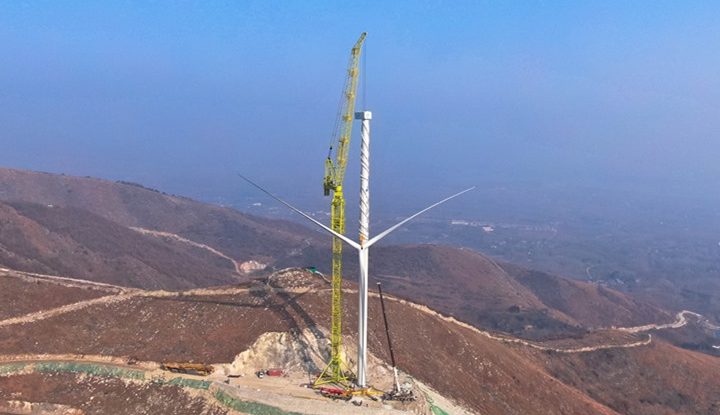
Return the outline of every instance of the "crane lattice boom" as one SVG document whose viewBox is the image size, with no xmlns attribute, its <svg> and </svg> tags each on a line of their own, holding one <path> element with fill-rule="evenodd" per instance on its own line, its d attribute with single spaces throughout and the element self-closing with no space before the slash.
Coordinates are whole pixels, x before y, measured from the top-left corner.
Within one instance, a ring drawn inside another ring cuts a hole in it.
<svg viewBox="0 0 720 415">
<path fill-rule="evenodd" d="M 329 196 L 332 192 L 331 213 L 331 229 L 342 235 L 345 231 L 345 200 L 343 192 L 343 185 L 351 137 L 357 89 L 359 77 L 359 64 L 362 47 L 366 35 L 364 31 L 352 49 L 347 71 L 341 104 L 328 156 L 325 165 L 325 174 L 323 182 L 324 195 Z M 343 367 L 341 346 L 342 340 L 342 240 L 333 236 L 332 249 L 331 353 L 330 360 L 327 366 L 315 382 L 315 386 L 330 383 L 343 384 L 348 381 L 348 374 Z M 335 161 L 332 157 L 335 149 Z"/>
</svg>

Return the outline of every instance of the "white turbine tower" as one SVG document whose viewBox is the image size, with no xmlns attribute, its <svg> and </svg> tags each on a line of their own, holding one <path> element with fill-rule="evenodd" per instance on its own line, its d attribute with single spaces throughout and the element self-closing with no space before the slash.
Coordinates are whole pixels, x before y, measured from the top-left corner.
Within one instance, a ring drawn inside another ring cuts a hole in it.
<svg viewBox="0 0 720 415">
<path fill-rule="evenodd" d="M 359 272 L 358 291 L 359 298 L 358 319 L 358 328 L 357 387 L 367 388 L 366 372 L 367 364 L 367 315 L 369 248 L 377 242 L 404 224 L 425 212 L 443 203 L 474 189 L 474 186 L 457 193 L 431 205 L 396 224 L 372 238 L 369 235 L 369 193 L 370 159 L 369 155 L 370 133 L 370 121 L 373 115 L 369 110 L 355 113 L 355 118 L 361 120 L 361 151 L 360 158 L 361 164 L 360 181 L 360 224 L 359 241 L 355 242 L 344 235 L 340 234 L 313 218 L 309 215 L 268 191 L 244 176 L 240 175 L 244 180 L 297 213 L 319 226 L 327 232 L 339 238 L 358 251 Z"/>
</svg>

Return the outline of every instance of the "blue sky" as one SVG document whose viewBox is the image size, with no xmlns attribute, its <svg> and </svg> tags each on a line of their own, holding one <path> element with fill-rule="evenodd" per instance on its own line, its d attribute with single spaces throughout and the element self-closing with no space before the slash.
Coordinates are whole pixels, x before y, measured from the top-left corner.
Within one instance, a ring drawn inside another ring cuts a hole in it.
<svg viewBox="0 0 720 415">
<path fill-rule="evenodd" d="M 441 195 L 470 184 L 546 182 L 574 186 L 647 188 L 662 192 L 715 193 L 720 173 L 720 24 L 720 5 L 716 2 L 621 2 L 411 1 L 405 2 L 137 1 L 11 1 L 0 3 L 0 127 L 0 165 L 136 181 L 169 191 L 208 198 L 253 192 L 240 184 L 235 174 L 239 170 L 292 197 L 320 191 L 322 170 L 350 48 L 362 31 L 368 31 L 365 66 L 367 108 L 374 111 L 373 142 L 374 188 L 378 194 Z"/>
</svg>

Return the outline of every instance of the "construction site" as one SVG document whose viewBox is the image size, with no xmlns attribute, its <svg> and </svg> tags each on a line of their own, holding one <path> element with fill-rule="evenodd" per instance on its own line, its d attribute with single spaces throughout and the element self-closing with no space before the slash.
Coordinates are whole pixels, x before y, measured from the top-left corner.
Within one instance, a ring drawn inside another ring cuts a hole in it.
<svg viewBox="0 0 720 415">
<path fill-rule="evenodd" d="M 7 414 L 173 413 L 278 415 L 287 414 L 470 414 L 496 410 L 511 401 L 513 407 L 550 415 L 558 407 L 569 408 L 570 413 L 614 414 L 559 382 L 549 382 L 540 361 L 557 369 L 575 360 L 608 354 L 624 359 L 649 359 L 659 353 L 670 361 L 674 349 L 652 335 L 707 323 L 698 315 L 683 311 L 671 323 L 599 329 L 581 338 L 537 342 L 485 331 L 443 315 L 423 305 L 372 290 L 369 294 L 368 344 L 366 375 L 370 385 L 360 389 L 349 370 L 343 373 L 349 379 L 330 383 L 322 375 L 332 355 L 331 333 L 325 326 L 333 288 L 328 278 L 314 270 L 289 268 L 248 284 L 182 291 L 144 290 L 49 275 L 0 270 L 4 285 L 13 292 L 25 291 L 24 301 L 12 304 L 14 312 L 1 311 L 0 332 L 5 336 L 0 345 L 0 409 Z M 351 326 L 343 334 L 340 361 L 349 368 L 356 367 L 356 330 Z M 341 289 L 347 298 L 340 317 L 347 319 L 358 314 L 357 285 L 345 281 Z M 38 301 L 48 289 L 63 293 L 64 300 L 47 309 L 38 307 Z M 385 316 L 389 318 L 392 351 L 389 347 Z M 712 358 L 696 363 L 713 366 Z M 697 382 L 713 385 L 701 375 Z"/>
<path fill-rule="evenodd" d="M 379 379 L 373 385 L 367 380 L 368 366 L 367 340 L 368 336 L 368 309 L 369 251 L 371 246 L 393 231 L 424 212 L 472 189 L 467 189 L 432 205 L 418 212 L 374 237 L 370 237 L 370 125 L 373 112 L 365 110 L 356 112 L 356 99 L 361 76 L 360 63 L 367 33 L 363 32 L 351 50 L 339 107 L 325 165 L 325 172 L 322 185 L 324 196 L 330 197 L 330 224 L 323 224 L 246 177 L 241 177 L 250 184 L 329 233 L 332 238 L 331 293 L 329 348 L 328 353 L 321 353 L 317 346 L 310 354 L 319 357 L 328 356 L 324 362 L 312 362 L 319 367 L 324 367 L 309 385 L 321 395 L 332 400 L 350 401 L 361 407 L 364 399 L 376 402 L 393 402 L 410 403 L 417 400 L 411 383 L 400 381 L 381 285 L 377 283 L 391 367 L 392 381 L 387 385 Z M 353 120 L 361 121 L 359 220 L 359 236 L 356 242 L 346 236 L 345 196 L 344 186 L 353 129 Z M 347 244 L 358 251 L 359 276 L 357 282 L 358 300 L 356 348 L 344 347 L 343 334 L 343 244 Z M 283 376 L 283 368 L 262 369 L 256 373 L 259 378 Z M 349 358 L 351 349 L 357 358 L 353 361 Z M 375 361 L 375 368 L 379 368 L 379 361 Z"/>
<path fill-rule="evenodd" d="M 197 297 L 209 297 L 216 301 L 223 298 L 236 303 L 239 295 L 249 295 L 258 306 L 269 301 L 268 294 L 285 301 L 298 294 L 312 293 L 330 296 L 325 316 L 326 324 L 306 321 L 288 331 L 267 331 L 260 334 L 248 348 L 226 364 L 177 360 L 146 361 L 139 357 L 113 358 L 102 355 L 36 355 L 5 357 L 6 364 L 0 366 L 0 375 L 50 373 L 97 376 L 153 385 L 173 385 L 195 390 L 197 394 L 212 397 L 216 404 L 247 414 L 347 414 L 398 413 L 439 414 L 464 412 L 418 380 L 398 370 L 390 321 L 380 283 L 376 287 L 382 313 L 382 333 L 390 360 L 389 364 L 367 351 L 368 333 L 368 251 L 372 244 L 417 215 L 456 196 L 452 196 L 416 214 L 374 238 L 369 235 L 370 111 L 355 112 L 360 75 L 359 67 L 366 33 L 362 33 L 351 50 L 335 126 L 325 165 L 325 176 L 322 183 L 324 195 L 330 197 L 330 224 L 324 225 L 243 176 L 251 184 L 329 232 L 332 236 L 331 275 L 327 278 L 314 267 L 303 270 L 289 269 L 273 274 L 258 287 L 195 290 L 188 292 L 142 292 L 104 284 L 86 286 L 84 281 L 60 278 L 52 282 L 71 287 L 116 293 L 115 297 L 103 296 L 53 310 L 52 314 L 62 314 L 86 307 L 145 298 L 168 298 L 188 300 Z M 362 121 L 360 218 L 359 241 L 355 242 L 346 237 L 345 198 L 343 190 L 354 119 Z M 343 246 L 345 242 L 359 251 L 360 274 L 356 286 L 343 281 Z M 10 413 L 85 413 L 65 406 L 37 406 L 9 400 L 0 410 Z M 155 237 L 175 239 L 229 259 L 226 255 L 206 245 L 196 243 L 172 234 L 133 227 L 138 232 Z M 342 297 L 349 291 L 358 293 L 354 316 L 349 314 Z M 352 320 L 358 323 L 356 336 L 349 336 L 342 328 Z M 48 311 L 26 316 L 31 322 L 48 318 Z M 309 311 L 298 306 L 296 311 L 307 321 Z M 236 273 L 244 272 L 241 266 L 233 260 Z M 24 324 L 10 318 L 4 325 Z M 292 321 L 296 316 L 286 315 L 281 319 Z M 247 321 L 252 327 L 257 322 Z"/>
<path fill-rule="evenodd" d="M 444 198 L 421 209 L 382 221 L 386 228 L 371 231 L 371 127 L 375 114 L 363 105 L 366 32 L 341 52 L 348 64 L 336 71 L 343 81 L 329 146 L 316 152 L 321 177 L 304 187 L 322 191 L 324 210 L 309 213 L 247 171 L 230 173 L 256 206 L 266 203 L 293 216 L 294 220 L 246 213 L 219 203 L 202 202 L 124 180 L 117 181 L 0 167 L 0 415 L 176 414 L 181 415 L 401 415 L 719 415 L 720 327 L 706 310 L 688 310 L 679 302 L 664 306 L 609 285 L 621 283 L 623 275 L 613 271 L 611 279 L 593 279 L 594 265 L 584 267 L 588 281 L 533 268 L 529 259 L 519 265 L 460 245 L 440 243 L 453 232 L 467 231 L 482 239 L 512 233 L 522 254 L 530 257 L 534 248 L 560 237 L 563 223 L 524 226 L 454 218 L 442 229 L 423 223 L 429 230 L 450 229 L 442 238 L 396 245 L 380 244 L 420 216 L 473 191 L 476 187 L 439 189 Z M 537 246 L 528 242 L 533 232 L 541 234 Z M 347 189 L 359 184 L 359 195 L 348 195 Z M 405 240 L 418 235 L 408 230 Z"/>
<path fill-rule="evenodd" d="M 466 413 L 430 387 L 407 373 L 399 372 L 381 358 L 369 353 L 367 372 L 375 386 L 360 389 L 353 383 L 354 376 L 348 371 L 343 372 L 348 379 L 331 383 L 321 374 L 331 356 L 331 335 L 318 321 L 324 313 L 321 309 L 331 303 L 322 299 L 333 291 L 322 274 L 301 269 L 288 269 L 276 273 L 266 280 L 242 287 L 200 289 L 182 292 L 146 291 L 47 276 L 6 271 L 4 277 L 15 279 L 20 284 L 56 286 L 83 293 L 91 298 L 48 310 L 32 312 L 21 318 L 10 318 L 0 322 L 0 327 L 20 331 L 58 318 L 87 326 L 74 320 L 95 309 L 95 314 L 138 313 L 138 321 L 127 323 L 130 331 L 148 319 L 158 319 L 154 307 L 175 303 L 197 304 L 189 310 L 194 314 L 185 318 L 175 310 L 157 311 L 167 316 L 163 325 L 147 341 L 158 344 L 154 347 L 139 346 L 146 334 L 142 332 L 115 337 L 109 328 L 88 328 L 91 332 L 98 331 L 109 337 L 88 343 L 81 339 L 76 350 L 67 340 L 57 339 L 58 343 L 39 345 L 43 352 L 24 343 L 9 347 L 26 353 L 0 355 L 0 384 L 11 376 L 76 376 L 120 381 L 128 387 L 150 389 L 168 386 L 179 387 L 204 401 L 202 413 L 213 413 L 212 408 L 230 409 L 247 414 L 281 414 Z M 213 314 L 221 321 L 228 321 L 217 305 L 228 311 L 240 307 L 256 321 L 240 321 L 241 326 L 234 329 L 225 326 L 218 332 L 211 327 L 197 331 L 197 323 Z M 355 336 L 345 334 L 341 340 L 350 345 L 342 348 L 340 358 L 343 366 L 354 366 L 356 349 L 352 344 Z M 46 413 L 36 409 L 31 410 L 9 400 L 1 409 L 7 413 Z M 183 326 L 189 326 L 194 333 L 189 337 L 172 335 Z M 62 412 L 60 407 L 47 413 L 65 414 L 86 413 L 81 410 Z M 342 310 L 344 317 L 357 310 L 356 303 Z M 81 353 L 54 354 L 49 350 L 74 350 Z M 227 352 L 236 347 L 245 349 L 235 356 Z M 259 315 L 252 310 L 258 307 L 266 310 L 267 315 Z M 73 338 L 88 339 L 86 335 L 75 331 Z M 391 296 L 393 310 L 401 303 Z M 342 289 L 346 293 L 358 291 L 346 286 Z M 33 338 L 19 333 L 17 340 Z M 380 299 L 379 293 L 373 295 L 375 306 Z M 116 349 L 107 356 L 108 347 Z M 373 335 L 373 343 L 382 340 Z"/>
</svg>

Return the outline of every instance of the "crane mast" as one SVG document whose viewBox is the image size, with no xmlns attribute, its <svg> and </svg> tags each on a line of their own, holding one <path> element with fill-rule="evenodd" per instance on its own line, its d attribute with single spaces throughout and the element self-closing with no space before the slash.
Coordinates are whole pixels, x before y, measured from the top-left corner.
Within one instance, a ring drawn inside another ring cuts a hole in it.
<svg viewBox="0 0 720 415">
<path fill-rule="evenodd" d="M 345 231 L 345 200 L 343 192 L 343 185 L 347 164 L 359 75 L 359 64 L 362 47 L 367 33 L 363 32 L 352 48 L 336 124 L 329 151 L 325 164 L 325 173 L 323 183 L 324 196 L 329 196 L 332 192 L 331 211 L 331 229 L 339 234 L 343 235 Z M 344 384 L 349 380 L 348 374 L 343 368 L 341 345 L 342 343 L 342 240 L 334 235 L 332 242 L 332 252 L 331 347 L 330 361 L 315 382 L 315 386 L 329 383 Z M 335 159 L 333 162 L 333 148 L 335 152 Z"/>
<path fill-rule="evenodd" d="M 369 152 L 371 111 L 354 112 L 359 73 L 358 68 L 361 51 L 366 35 L 364 31 L 352 49 L 339 110 L 328 157 L 325 164 L 325 174 L 323 182 L 324 193 L 327 197 L 332 193 L 330 227 L 324 224 L 245 177 L 241 175 L 243 179 L 269 196 L 316 225 L 333 236 L 332 250 L 331 355 L 326 367 L 314 382 L 314 386 L 334 396 L 346 396 L 357 394 L 373 395 L 373 387 L 368 387 L 366 378 L 367 360 L 367 316 L 369 248 L 382 239 L 416 217 L 475 188 L 471 187 L 448 197 L 419 211 L 371 238 L 369 234 Z M 359 278 L 358 283 L 358 348 L 357 377 L 344 369 L 341 346 L 342 340 L 342 245 L 343 241 L 358 251 Z M 343 183 L 346 170 L 353 116 L 362 121 L 361 136 L 360 232 L 358 243 L 344 235 L 345 225 L 345 201 L 343 193 Z M 401 391 L 396 379 L 396 399 L 406 392 Z M 342 388 L 321 388 L 325 384 L 336 384 Z M 333 160 L 333 145 L 337 142 L 335 160 Z M 352 381 L 355 385 L 348 385 Z"/>
</svg>

